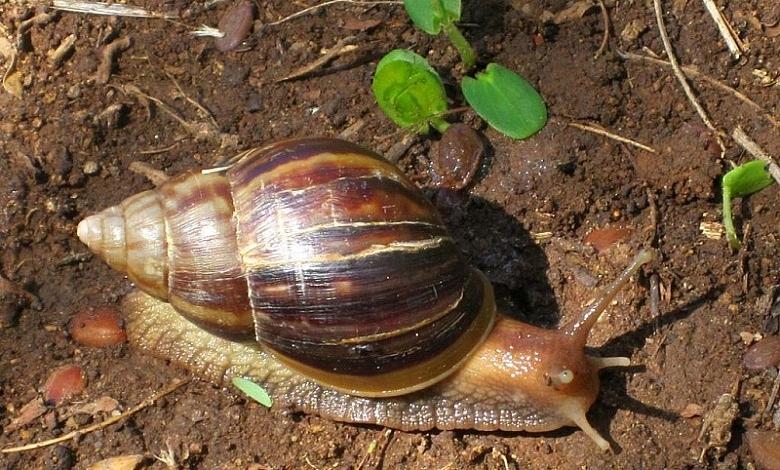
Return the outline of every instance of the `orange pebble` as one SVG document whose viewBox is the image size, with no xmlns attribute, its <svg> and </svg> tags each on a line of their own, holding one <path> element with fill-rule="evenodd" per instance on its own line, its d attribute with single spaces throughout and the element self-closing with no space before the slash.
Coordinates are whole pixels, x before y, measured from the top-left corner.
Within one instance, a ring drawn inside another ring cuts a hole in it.
<svg viewBox="0 0 780 470">
<path fill-rule="evenodd" d="M 612 245 L 627 238 L 632 232 L 632 230 L 628 228 L 604 228 L 592 230 L 585 238 L 584 242 L 594 247 L 597 252 L 601 252 L 607 249 Z"/>
<path fill-rule="evenodd" d="M 69 323 L 68 328 L 70 335 L 77 343 L 91 347 L 104 347 L 113 346 L 125 342 L 127 338 L 119 313 L 114 309 L 110 307 L 103 307 L 95 309 L 89 309 L 80 311 L 73 316 Z"/>
<path fill-rule="evenodd" d="M 74 364 L 69 364 L 58 368 L 52 372 L 43 387 L 44 398 L 46 402 L 56 406 L 62 403 L 72 397 L 79 394 L 84 390 L 86 382 L 83 369 L 79 366 Z"/>
</svg>

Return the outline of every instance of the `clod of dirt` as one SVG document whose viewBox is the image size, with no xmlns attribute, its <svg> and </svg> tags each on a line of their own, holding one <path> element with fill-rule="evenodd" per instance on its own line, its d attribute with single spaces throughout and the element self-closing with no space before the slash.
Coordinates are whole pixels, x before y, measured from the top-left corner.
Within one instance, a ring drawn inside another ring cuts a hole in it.
<svg viewBox="0 0 780 470">
<path fill-rule="evenodd" d="M 478 133 L 466 124 L 459 123 L 452 125 L 444 132 L 431 161 L 431 170 L 433 182 L 436 186 L 454 189 L 462 189 L 470 183 L 478 170 L 485 147 L 483 140 Z"/>
<path fill-rule="evenodd" d="M 9 327 L 16 323 L 19 313 L 30 304 L 29 294 L 12 282 L 0 276 L 0 330 Z"/>
<path fill-rule="evenodd" d="M 766 431 L 753 429 L 746 432 L 746 437 L 753 457 L 760 468 L 771 470 L 780 469 L 780 433 L 772 431 Z"/>
<path fill-rule="evenodd" d="M 727 446 L 731 439 L 732 435 L 731 431 L 733 424 L 739 413 L 739 407 L 734 395 L 726 393 L 720 396 L 714 408 L 705 417 L 699 437 L 701 441 L 706 435 L 706 445 L 702 452 L 702 459 L 709 449 L 713 449 L 718 457 L 722 456 L 725 452 Z"/>
<path fill-rule="evenodd" d="M 56 406 L 61 404 L 70 398 L 79 394 L 84 390 L 86 382 L 84 371 L 80 366 L 73 364 L 69 364 L 56 369 L 49 377 L 44 385 L 43 390 L 45 402 Z"/>
<path fill-rule="evenodd" d="M 756 370 L 763 370 L 772 367 L 780 366 L 780 337 L 776 336 L 768 336 L 754 344 L 748 349 L 743 357 L 743 364 L 747 369 Z"/>
<path fill-rule="evenodd" d="M 255 8 L 253 3 L 249 1 L 241 1 L 228 10 L 221 18 L 218 27 L 220 31 L 224 33 L 224 36 L 215 39 L 215 45 L 219 51 L 226 52 L 232 50 L 238 47 L 251 30 L 255 13 Z"/>
<path fill-rule="evenodd" d="M 632 231 L 630 228 L 603 228 L 599 229 L 595 229 L 588 234 L 584 239 L 584 243 L 590 245 L 598 252 L 602 252 L 606 250 L 614 244 L 627 238 L 631 235 Z"/>
<path fill-rule="evenodd" d="M 107 306 L 94 309 L 90 309 L 79 311 L 73 316 L 68 325 L 68 330 L 72 338 L 78 343 L 86 346 L 99 348 L 112 346 L 120 344 L 127 340 L 127 336 L 123 326 L 119 312 L 112 308 Z"/>
</svg>

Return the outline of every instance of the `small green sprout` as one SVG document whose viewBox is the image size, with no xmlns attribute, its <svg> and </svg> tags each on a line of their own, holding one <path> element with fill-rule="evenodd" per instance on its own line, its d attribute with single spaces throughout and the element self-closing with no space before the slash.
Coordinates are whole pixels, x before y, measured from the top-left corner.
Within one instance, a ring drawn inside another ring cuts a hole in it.
<svg viewBox="0 0 780 470">
<path fill-rule="evenodd" d="M 476 61 L 476 56 L 474 50 L 455 24 L 461 18 L 461 0 L 404 0 L 404 6 L 410 18 L 414 24 L 428 34 L 437 35 L 443 30 L 458 51 L 467 68 L 473 67 Z"/>
<path fill-rule="evenodd" d="M 248 396 L 262 405 L 271 408 L 273 401 L 265 389 L 256 383 L 241 377 L 232 377 L 232 384 L 241 391 Z"/>
<path fill-rule="evenodd" d="M 760 160 L 754 160 L 734 168 L 724 175 L 722 182 L 723 214 L 723 222 L 729 242 L 732 248 L 736 250 L 740 248 L 741 243 L 738 237 L 733 223 L 731 205 L 731 199 L 734 197 L 744 197 L 759 191 L 772 183 L 772 179 L 766 169 L 766 164 Z"/>
<path fill-rule="evenodd" d="M 384 56 L 377 66 L 372 85 L 373 92 L 380 107 L 390 119 L 403 128 L 408 128 L 417 133 L 427 133 L 431 125 L 442 133 L 450 125 L 439 116 L 447 110 L 447 99 L 443 84 L 438 74 L 423 57 L 405 49 L 397 49 Z"/>
<path fill-rule="evenodd" d="M 494 128 L 508 136 L 517 139 L 524 139 L 539 131 L 545 124 L 547 120 L 547 111 L 546 106 L 541 96 L 529 82 L 514 72 L 496 63 L 492 63 L 487 66 L 485 72 L 477 73 L 476 78 L 464 77 L 461 87 L 466 100 L 476 112 Z"/>
</svg>

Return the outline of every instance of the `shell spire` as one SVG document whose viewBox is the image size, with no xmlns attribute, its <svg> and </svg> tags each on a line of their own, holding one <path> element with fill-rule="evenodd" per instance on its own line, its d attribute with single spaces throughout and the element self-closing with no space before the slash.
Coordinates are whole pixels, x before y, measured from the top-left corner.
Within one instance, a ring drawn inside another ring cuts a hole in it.
<svg viewBox="0 0 780 470">
<path fill-rule="evenodd" d="M 113 268 L 120 271 L 126 271 L 127 265 L 127 256 L 125 226 L 125 219 L 120 206 L 113 206 L 99 213 L 90 216 L 84 219 L 78 224 L 77 233 L 80 240 L 89 247 L 91 251 L 101 257 Z"/>
</svg>

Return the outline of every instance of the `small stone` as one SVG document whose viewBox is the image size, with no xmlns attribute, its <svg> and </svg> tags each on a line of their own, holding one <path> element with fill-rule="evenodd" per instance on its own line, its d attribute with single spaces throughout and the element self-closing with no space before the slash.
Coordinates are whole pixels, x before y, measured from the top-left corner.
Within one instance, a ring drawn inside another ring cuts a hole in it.
<svg viewBox="0 0 780 470">
<path fill-rule="evenodd" d="M 75 99 L 80 97 L 81 95 L 81 88 L 79 84 L 75 84 L 68 88 L 66 92 L 66 96 L 71 99 Z"/>
<path fill-rule="evenodd" d="M 83 173 L 86 175 L 91 176 L 97 174 L 99 170 L 99 165 L 97 162 L 93 161 L 90 160 L 85 163 L 83 167 Z"/>
</svg>

